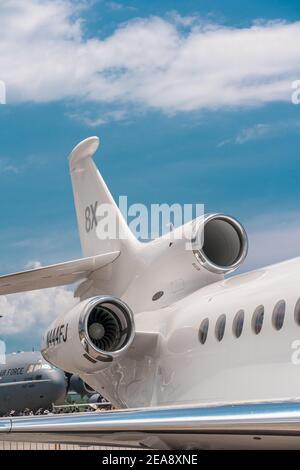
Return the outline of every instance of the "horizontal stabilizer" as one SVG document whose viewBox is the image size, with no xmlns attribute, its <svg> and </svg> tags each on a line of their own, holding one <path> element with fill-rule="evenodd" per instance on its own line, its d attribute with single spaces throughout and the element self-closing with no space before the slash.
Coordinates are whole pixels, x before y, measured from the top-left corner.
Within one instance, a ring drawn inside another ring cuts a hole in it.
<svg viewBox="0 0 300 470">
<path fill-rule="evenodd" d="M 66 262 L 7 275 L 0 276 L 0 295 L 22 292 L 70 284 L 87 278 L 90 273 L 99 269 L 113 262 L 119 255 L 119 251 L 115 251 L 99 255 Z"/>
</svg>

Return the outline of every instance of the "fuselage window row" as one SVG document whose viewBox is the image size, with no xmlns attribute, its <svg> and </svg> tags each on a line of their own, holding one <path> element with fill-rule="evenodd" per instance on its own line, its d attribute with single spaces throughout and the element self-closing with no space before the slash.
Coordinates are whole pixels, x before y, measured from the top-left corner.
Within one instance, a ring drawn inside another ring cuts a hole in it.
<svg viewBox="0 0 300 470">
<path fill-rule="evenodd" d="M 285 300 L 281 299 L 276 304 L 273 310 L 272 317 L 272 324 L 274 329 L 278 331 L 282 329 L 284 323 L 286 311 L 286 304 Z M 252 331 L 257 335 L 261 332 L 264 322 L 265 310 L 263 305 L 259 305 L 255 310 L 252 317 L 251 324 Z M 232 333 L 238 339 L 241 335 L 244 327 L 245 313 L 242 309 L 235 314 L 232 325 Z M 215 327 L 215 337 L 220 343 L 224 336 L 226 325 L 226 315 L 222 314 L 217 319 Z M 204 345 L 207 339 L 209 330 L 209 318 L 205 317 L 201 322 L 198 335 L 200 343 Z M 294 310 L 294 320 L 300 327 L 300 299 L 299 297 Z"/>
</svg>

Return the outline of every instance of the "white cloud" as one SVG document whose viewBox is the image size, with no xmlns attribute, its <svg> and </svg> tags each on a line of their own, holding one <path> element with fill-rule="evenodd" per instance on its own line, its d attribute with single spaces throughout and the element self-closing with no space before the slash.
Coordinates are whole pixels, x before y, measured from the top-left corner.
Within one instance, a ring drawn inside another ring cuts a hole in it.
<svg viewBox="0 0 300 470">
<path fill-rule="evenodd" d="M 125 4 L 112 1 L 108 2 L 106 2 L 106 6 L 110 9 L 114 11 L 122 11 L 126 10 L 131 11 L 135 11 L 136 9 L 136 8 Z"/>
<path fill-rule="evenodd" d="M 73 297 L 73 292 L 69 289 L 65 287 L 54 288 L 9 295 L 7 296 L 0 296 L 0 314 L 4 317 L 0 320 L 1 330 L 1 335 L 5 336 L 10 335 L 15 339 L 20 338 L 22 340 L 23 336 L 32 337 L 33 341 L 39 341 L 45 330 L 58 315 L 72 307 L 76 301 Z"/>
<path fill-rule="evenodd" d="M 70 118 L 77 121 L 82 122 L 89 127 L 97 127 L 102 126 L 109 123 L 113 121 L 122 121 L 126 119 L 127 113 L 125 109 L 119 109 L 121 110 L 116 110 L 103 113 L 100 115 L 94 115 L 88 112 L 79 113 L 77 112 L 69 113 L 65 114 Z"/>
<path fill-rule="evenodd" d="M 218 144 L 218 148 L 231 143 L 242 145 L 250 141 L 254 141 L 262 139 L 268 137 L 280 136 L 284 133 L 300 133 L 300 120 L 288 120 L 284 121 L 280 121 L 269 123 L 259 123 L 247 128 L 242 129 L 234 138 L 230 138 L 223 141 Z"/>
<path fill-rule="evenodd" d="M 33 101 L 38 102 L 76 98 L 97 102 L 130 104 L 159 109 L 169 113 L 230 106 L 252 106 L 274 101 L 291 100 L 291 83 L 299 78 L 300 48 L 300 22 L 290 23 L 279 22 L 271 23 L 257 23 L 248 28 L 231 28 L 218 25 L 205 25 L 201 19 L 181 18 L 173 13 L 164 19 L 156 17 L 133 20 L 121 26 L 101 41 L 98 37 L 85 38 L 84 25 L 77 2 L 62 0 L 2 0 L 0 8 L 0 78 L 7 83 L 7 100 L 16 102 Z"/>
<path fill-rule="evenodd" d="M 23 157 L 22 163 L 17 162 L 17 165 L 15 159 L 4 157 L 0 157 L 0 177 L 5 178 L 6 175 L 10 173 L 16 175 L 24 172 L 29 169 L 30 169 L 34 166 L 40 165 L 44 162 L 41 157 L 37 158 L 34 156 Z"/>
<path fill-rule="evenodd" d="M 236 138 L 235 141 L 238 144 L 243 144 L 247 142 L 252 140 L 256 140 L 263 137 L 267 135 L 271 132 L 272 128 L 269 124 L 257 124 L 251 128 L 244 129 Z"/>
<path fill-rule="evenodd" d="M 12 173 L 15 174 L 19 173 L 19 171 L 20 169 L 15 165 L 7 158 L 0 158 L 0 175 L 4 175 L 8 173 Z"/>
</svg>

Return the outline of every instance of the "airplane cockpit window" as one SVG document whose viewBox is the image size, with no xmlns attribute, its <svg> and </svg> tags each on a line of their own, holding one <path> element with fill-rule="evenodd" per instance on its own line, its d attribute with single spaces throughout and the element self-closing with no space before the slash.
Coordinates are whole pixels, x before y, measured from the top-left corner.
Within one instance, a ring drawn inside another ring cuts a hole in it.
<svg viewBox="0 0 300 470">
<path fill-rule="evenodd" d="M 204 344 L 206 341 L 208 333 L 209 324 L 209 320 L 210 319 L 206 318 L 201 322 L 199 330 L 199 340 L 201 344 Z"/>
<path fill-rule="evenodd" d="M 225 314 L 221 314 L 216 323 L 215 331 L 215 335 L 218 341 L 221 341 L 223 338 L 225 330 L 226 322 L 226 316 Z"/>
<path fill-rule="evenodd" d="M 296 304 L 294 314 L 295 321 L 300 327 L 300 300 L 299 298 Z"/>
<path fill-rule="evenodd" d="M 233 325 L 232 330 L 233 328 L 233 334 L 238 338 L 241 336 L 244 324 L 244 310 L 239 310 L 236 314 L 233 321 Z"/>
<path fill-rule="evenodd" d="M 35 372 L 41 369 L 42 367 L 43 369 L 43 365 L 41 363 L 37 363 L 35 364 L 30 364 L 27 369 L 27 373 L 30 373 Z"/>
<path fill-rule="evenodd" d="M 252 328 L 255 333 L 255 334 L 259 334 L 261 330 L 263 325 L 264 315 L 264 306 L 260 305 L 254 312 L 252 320 Z"/>
<path fill-rule="evenodd" d="M 280 330 L 282 328 L 284 321 L 285 316 L 286 304 L 284 300 L 279 300 L 281 301 L 278 301 L 274 308 L 272 317 L 272 321 L 273 325 L 276 330 Z"/>
<path fill-rule="evenodd" d="M 47 370 L 51 369 L 54 369 L 54 367 L 53 367 L 49 364 L 42 364 L 41 367 L 41 369 L 49 369 Z"/>
</svg>

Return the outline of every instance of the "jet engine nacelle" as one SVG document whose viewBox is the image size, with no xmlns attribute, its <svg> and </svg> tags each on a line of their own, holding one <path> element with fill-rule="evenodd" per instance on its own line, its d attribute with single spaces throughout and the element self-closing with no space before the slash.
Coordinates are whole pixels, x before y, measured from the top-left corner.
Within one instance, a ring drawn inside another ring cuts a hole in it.
<svg viewBox="0 0 300 470">
<path fill-rule="evenodd" d="M 223 214 L 213 214 L 207 216 L 200 222 L 193 239 L 193 252 L 199 263 L 210 272 L 218 274 L 225 274 L 233 271 L 239 267 L 243 262 L 247 254 L 248 248 L 248 241 L 246 232 L 243 226 L 234 218 Z"/>
<path fill-rule="evenodd" d="M 57 319 L 50 327 L 43 337 L 41 350 L 45 359 L 54 365 L 68 372 L 75 374 L 79 372 L 95 372 L 107 367 L 112 361 L 124 354 L 133 341 L 135 332 L 133 314 L 128 305 L 119 299 L 111 296 L 98 296 L 82 301 L 71 310 Z"/>
<path fill-rule="evenodd" d="M 135 312 L 149 311 L 168 306 L 203 287 L 222 280 L 226 274 L 232 272 L 242 264 L 247 254 L 248 243 L 246 231 L 240 223 L 232 217 L 221 214 L 204 215 L 193 220 L 180 227 L 174 228 L 166 235 L 147 244 L 140 245 L 140 251 L 136 258 L 140 261 L 132 277 L 126 292 L 116 292 L 134 308 Z M 129 271 L 128 267 L 124 264 L 118 266 L 119 279 L 124 279 Z M 116 281 L 113 285 L 119 285 Z M 123 262 L 120 256 L 120 263 Z M 128 263 L 131 269 L 132 264 Z"/>
</svg>

